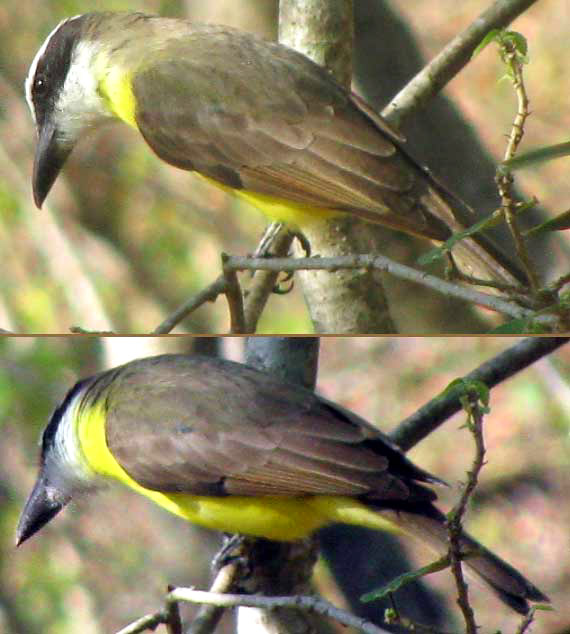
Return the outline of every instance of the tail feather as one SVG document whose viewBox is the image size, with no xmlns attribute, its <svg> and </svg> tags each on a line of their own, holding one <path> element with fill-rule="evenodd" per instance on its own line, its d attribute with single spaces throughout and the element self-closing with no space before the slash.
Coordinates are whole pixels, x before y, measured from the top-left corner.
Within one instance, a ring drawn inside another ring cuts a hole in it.
<svg viewBox="0 0 570 634">
<path fill-rule="evenodd" d="M 530 608 L 529 601 L 548 602 L 548 597 L 518 571 L 465 532 L 461 538 L 461 548 L 463 553 L 471 556 L 463 562 L 467 568 L 490 587 L 500 600 L 520 614 L 527 614 Z M 411 512 L 407 510 L 377 509 L 380 513 L 408 534 L 419 538 L 439 554 L 444 555 L 448 549 L 448 535 L 445 516 L 433 506 L 425 504 L 418 508 L 418 512 Z"/>
<path fill-rule="evenodd" d="M 526 614 L 529 609 L 528 601 L 545 602 L 549 601 L 548 597 L 513 567 L 479 543 L 468 534 L 463 534 L 462 539 L 462 548 L 467 552 L 476 552 L 481 554 L 466 561 L 466 565 L 477 575 L 490 586 L 501 599 L 519 613 Z"/>
<path fill-rule="evenodd" d="M 485 279 L 510 285 L 527 284 L 527 278 L 522 269 L 503 253 L 501 249 L 487 236 L 481 233 L 477 233 L 458 242 L 453 248 L 452 253 L 462 271 L 476 278 Z M 476 221 L 475 215 L 469 217 L 468 208 L 464 202 L 445 190 L 440 184 L 434 181 L 427 189 L 420 202 L 431 214 L 443 219 L 449 229 L 454 233 L 460 232 L 464 230 Z"/>
</svg>

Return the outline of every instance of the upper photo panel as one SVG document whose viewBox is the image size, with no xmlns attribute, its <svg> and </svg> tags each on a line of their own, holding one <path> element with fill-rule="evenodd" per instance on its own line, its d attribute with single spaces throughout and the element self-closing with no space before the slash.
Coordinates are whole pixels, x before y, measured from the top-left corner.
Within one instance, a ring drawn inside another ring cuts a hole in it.
<svg viewBox="0 0 570 634">
<path fill-rule="evenodd" d="M 213 0 L 209 3 L 147 2 L 102 1 L 88 14 L 84 3 L 56 0 L 35 8 L 6 0 L 2 12 L 0 146 L 0 333 L 154 333 L 379 334 L 568 333 L 570 179 L 566 113 L 570 79 L 562 63 L 567 50 L 568 8 L 525 0 L 410 1 L 346 0 Z"/>
</svg>

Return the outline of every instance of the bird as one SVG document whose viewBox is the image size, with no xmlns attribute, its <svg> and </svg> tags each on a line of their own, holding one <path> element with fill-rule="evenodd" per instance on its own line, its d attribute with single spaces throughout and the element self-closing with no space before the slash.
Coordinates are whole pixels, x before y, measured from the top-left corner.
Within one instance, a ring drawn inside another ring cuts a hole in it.
<svg viewBox="0 0 570 634">
<path fill-rule="evenodd" d="M 327 70 L 291 48 L 227 26 L 194 23 L 189 20 L 137 13 L 92 12 L 65 19 L 49 34 L 33 59 L 25 84 L 27 101 L 36 125 L 38 139 L 34 161 L 32 183 L 34 202 L 41 207 L 74 146 L 87 132 L 116 119 L 136 129 L 153 152 L 166 163 L 197 174 L 209 182 L 248 201 L 267 215 L 297 231 L 342 213 L 440 243 L 473 222 L 464 204 L 437 182 L 429 172 L 410 157 L 403 146 L 404 137 L 360 97 L 338 84 Z M 454 261 L 469 275 L 512 285 L 526 284 L 526 275 L 482 233 L 461 240 L 453 249 Z"/>
<path fill-rule="evenodd" d="M 433 504 L 437 497 L 432 485 L 444 482 L 411 462 L 386 435 L 356 414 L 300 386 L 239 363 L 213 357 L 182 354 L 167 354 L 138 359 L 78 381 L 68 392 L 43 431 L 37 479 L 20 516 L 16 538 L 19 546 L 45 526 L 72 500 L 112 483 L 121 483 L 186 521 L 217 531 L 289 542 L 308 537 L 329 524 L 342 523 L 382 530 L 391 528 L 419 538 L 442 556 L 449 549 L 445 515 Z M 459 540 L 466 567 L 487 584 L 502 602 L 521 614 L 527 614 L 530 601 L 546 602 L 549 598 L 512 566 L 464 532 Z"/>
</svg>

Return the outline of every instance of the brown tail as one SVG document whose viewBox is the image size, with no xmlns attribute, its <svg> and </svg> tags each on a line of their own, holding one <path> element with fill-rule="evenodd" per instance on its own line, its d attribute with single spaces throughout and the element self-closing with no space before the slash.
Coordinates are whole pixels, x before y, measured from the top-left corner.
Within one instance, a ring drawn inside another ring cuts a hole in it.
<svg viewBox="0 0 570 634">
<path fill-rule="evenodd" d="M 506 256 L 494 242 L 484 234 L 478 233 L 459 241 L 452 249 L 453 256 L 462 271 L 476 278 L 485 279 L 510 285 L 527 284 L 527 278 L 522 269 Z M 432 214 L 443 220 L 450 230 L 454 233 L 462 231 L 476 221 L 475 216 L 470 217 L 466 204 L 445 189 L 433 179 L 421 199 L 422 206 Z"/>
<path fill-rule="evenodd" d="M 465 566 L 488 585 L 503 602 L 520 614 L 527 614 L 530 608 L 529 601 L 548 602 L 549 598 L 519 572 L 470 536 L 464 533 L 461 540 L 462 553 L 474 555 L 465 560 Z M 446 554 L 448 547 L 448 533 L 445 523 L 446 517 L 432 505 L 422 505 L 417 513 L 399 510 L 378 509 L 380 513 L 407 533 L 420 539 L 441 555 Z"/>
</svg>

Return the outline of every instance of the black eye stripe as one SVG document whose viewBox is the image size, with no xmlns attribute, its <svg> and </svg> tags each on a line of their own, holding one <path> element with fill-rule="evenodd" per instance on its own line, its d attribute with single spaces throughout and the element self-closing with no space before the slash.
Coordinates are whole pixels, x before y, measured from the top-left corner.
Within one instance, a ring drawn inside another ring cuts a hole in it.
<svg viewBox="0 0 570 634">
<path fill-rule="evenodd" d="M 70 389 L 61 403 L 57 406 L 52 415 L 48 424 L 44 430 L 42 436 L 41 447 L 42 445 L 41 453 L 43 458 L 45 456 L 49 448 L 53 443 L 54 439 L 59 423 L 70 403 L 80 390 L 86 386 L 92 378 L 88 378 L 78 382 Z"/>
<path fill-rule="evenodd" d="M 80 35 L 85 16 L 81 16 L 64 22 L 60 27 L 51 37 L 43 53 L 37 63 L 31 88 L 31 96 L 36 114 L 36 118 L 39 125 L 43 123 L 47 112 L 53 105 L 64 84 L 71 62 L 74 48 Z"/>
</svg>

